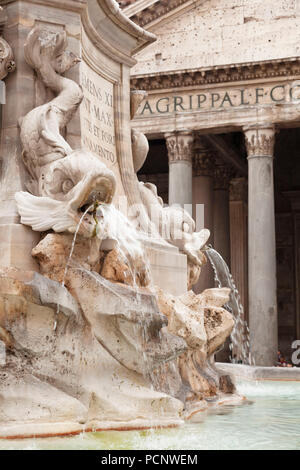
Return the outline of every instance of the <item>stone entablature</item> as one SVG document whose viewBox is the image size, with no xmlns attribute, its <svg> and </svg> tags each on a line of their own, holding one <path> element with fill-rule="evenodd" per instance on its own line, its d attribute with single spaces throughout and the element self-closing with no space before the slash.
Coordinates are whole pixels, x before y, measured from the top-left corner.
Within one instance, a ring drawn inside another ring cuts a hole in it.
<svg viewBox="0 0 300 470">
<path fill-rule="evenodd" d="M 185 71 L 139 75 L 136 75 L 131 78 L 131 86 L 133 89 L 156 90 L 162 90 L 186 87 L 235 82 L 240 82 L 261 79 L 287 78 L 296 78 L 300 76 L 300 61 L 299 56 L 282 60 L 280 59 L 268 61 L 236 64 L 233 63 L 222 67 L 218 66 L 209 68 L 197 69 L 192 69 Z"/>
<path fill-rule="evenodd" d="M 192 111 L 202 112 L 210 110 L 226 109 L 253 106 L 261 106 L 288 103 L 299 103 L 300 93 L 300 79 L 282 83 L 270 83 L 242 84 L 238 86 L 230 84 L 226 87 L 217 87 L 182 90 L 171 92 L 169 90 L 164 93 L 156 94 L 150 94 L 147 100 L 143 102 L 137 114 L 143 116 L 150 116 L 154 114 L 169 114 L 181 112 Z"/>
<path fill-rule="evenodd" d="M 298 125 L 300 121 L 300 60 L 287 61 L 288 69 L 283 70 L 279 63 L 254 65 L 248 67 L 253 73 L 252 77 L 241 72 L 239 76 L 232 73 L 232 81 L 222 81 L 223 76 L 221 71 L 218 79 L 216 69 L 215 76 L 209 83 L 196 85 L 194 72 L 189 73 L 190 81 L 181 82 L 183 75 L 171 74 L 167 77 L 157 76 L 138 78 L 132 78 L 132 88 L 148 90 L 148 96 L 141 104 L 136 114 L 134 125 L 139 130 L 154 138 L 181 128 L 188 129 L 192 131 L 212 129 L 217 132 L 241 130 L 246 126 L 268 122 L 279 125 L 290 123 Z"/>
</svg>

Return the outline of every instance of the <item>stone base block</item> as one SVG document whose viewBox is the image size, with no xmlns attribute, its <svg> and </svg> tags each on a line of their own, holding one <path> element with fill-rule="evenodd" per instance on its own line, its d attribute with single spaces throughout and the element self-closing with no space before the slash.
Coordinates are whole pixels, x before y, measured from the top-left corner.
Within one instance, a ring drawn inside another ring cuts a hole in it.
<svg viewBox="0 0 300 470">
<path fill-rule="evenodd" d="M 154 248 L 153 246 L 148 246 L 146 250 L 150 264 L 152 276 L 154 284 L 160 287 L 164 291 L 176 296 L 187 292 L 187 259 L 186 255 L 180 253 L 175 249 L 171 251 L 163 249 Z"/>
<path fill-rule="evenodd" d="M 20 269 L 40 271 L 39 270 L 38 266 L 31 254 L 33 247 L 36 246 L 40 239 L 40 234 L 31 230 L 30 228 L 20 224 L 0 224 L 0 251 L 1 267 L 15 267 Z"/>
</svg>

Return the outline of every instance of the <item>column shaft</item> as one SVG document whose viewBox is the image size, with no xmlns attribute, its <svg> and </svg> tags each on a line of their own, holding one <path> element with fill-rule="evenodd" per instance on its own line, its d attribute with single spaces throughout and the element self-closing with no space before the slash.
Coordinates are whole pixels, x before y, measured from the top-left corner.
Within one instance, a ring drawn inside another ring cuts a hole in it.
<svg viewBox="0 0 300 470">
<path fill-rule="evenodd" d="M 210 229 L 211 235 L 208 243 L 213 245 L 214 211 L 214 176 L 215 160 L 214 155 L 208 147 L 205 142 L 204 144 L 199 136 L 194 150 L 193 171 L 193 214 L 196 221 L 196 230 L 198 231 L 204 228 Z M 194 285 L 194 290 L 196 293 L 200 293 L 206 289 L 214 287 L 214 275 L 213 270 L 209 262 L 202 268 L 200 279 L 195 287 Z"/>
<path fill-rule="evenodd" d="M 229 186 L 231 171 L 228 165 L 222 163 L 215 166 L 214 177 L 214 197 L 213 220 L 213 229 L 214 247 L 222 256 L 230 268 L 230 225 L 229 202 Z"/>
<path fill-rule="evenodd" d="M 193 133 L 186 131 L 182 131 L 180 132 L 175 132 L 170 134 L 166 134 L 166 142 L 168 151 L 169 163 L 169 205 L 178 204 L 182 206 L 188 205 L 191 207 L 188 209 L 191 213 L 192 197 L 192 163 L 193 141 Z"/>
<path fill-rule="evenodd" d="M 169 164 L 169 205 L 176 204 L 180 204 L 183 208 L 183 206 L 188 204 L 192 204 L 192 166 L 190 163 L 182 161 L 174 164 Z"/>
<path fill-rule="evenodd" d="M 276 261 L 275 228 L 274 190 L 273 171 L 273 157 L 275 129 L 271 127 L 256 127 L 245 130 L 246 142 L 248 152 L 249 180 L 248 216 L 249 222 L 249 313 L 251 351 L 256 364 L 260 366 L 273 366 L 276 360 L 278 345 L 277 298 L 276 291 Z"/>
<path fill-rule="evenodd" d="M 230 232 L 231 254 L 231 272 L 240 295 L 241 301 L 244 308 L 244 318 L 247 322 L 249 321 L 248 314 L 248 242 L 247 209 L 247 182 L 245 178 L 235 178 L 231 180 L 230 189 Z"/>
</svg>

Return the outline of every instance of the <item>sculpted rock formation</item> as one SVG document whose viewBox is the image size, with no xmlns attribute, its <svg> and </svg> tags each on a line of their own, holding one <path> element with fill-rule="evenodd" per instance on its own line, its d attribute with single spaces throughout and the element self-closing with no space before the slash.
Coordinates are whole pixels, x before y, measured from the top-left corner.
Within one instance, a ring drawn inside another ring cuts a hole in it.
<svg viewBox="0 0 300 470">
<path fill-rule="evenodd" d="M 9 269 L 0 272 L 0 324 L 10 342 L 7 346 L 5 365 L 1 367 L 0 393 L 2 401 L 0 413 L 0 436 L 19 436 L 56 435 L 103 429 L 114 429 L 148 427 L 150 417 L 153 426 L 176 425 L 181 423 L 180 415 L 183 407 L 182 403 L 171 397 L 151 390 L 151 385 L 148 379 L 122 365 L 97 339 L 97 328 L 101 329 L 101 325 L 90 324 L 83 316 L 79 305 L 71 294 L 60 284 L 35 273 Z M 128 354 L 128 363 L 134 357 Z M 45 292 L 50 294 L 51 299 L 45 297 Z M 149 306 L 149 302 L 145 306 L 145 311 Z M 130 298 L 130 306 L 134 301 Z"/>
<path fill-rule="evenodd" d="M 177 365 L 184 387 L 184 398 L 180 397 L 186 404 L 187 414 L 193 404 L 206 398 L 216 397 L 219 390 L 226 392 L 223 388 L 223 383 L 230 383 L 230 379 L 221 377 L 212 364 L 214 355 L 223 344 L 234 328 L 234 320 L 231 314 L 222 307 L 229 301 L 230 289 L 223 289 L 209 289 L 197 295 L 191 291 L 177 298 L 158 289 L 158 304 L 161 311 L 168 319 L 168 329 L 185 340 L 189 349 L 177 359 Z M 234 391 L 233 384 L 230 392 Z"/>
<path fill-rule="evenodd" d="M 0 435 L 46 435 L 100 429 L 115 429 L 177 425 L 196 411 L 205 408 L 209 399 L 229 390 L 230 382 L 219 377 L 213 366 L 213 356 L 232 330 L 234 323 L 233 316 L 222 307 L 228 301 L 229 289 L 211 289 L 197 296 L 191 292 L 179 297 L 174 297 L 153 285 L 143 243 L 148 235 L 137 230 L 132 221 L 114 207 L 112 202 L 116 188 L 116 176 L 94 154 L 82 149 L 73 150 L 63 136 L 65 127 L 78 108 L 83 98 L 81 86 L 61 75 L 78 62 L 78 58 L 66 51 L 66 34 L 34 28 L 25 43 L 25 58 L 43 83 L 51 100 L 32 110 L 20 122 L 20 134 L 23 147 L 23 159 L 28 172 L 27 190 L 16 193 L 15 197 L 22 223 L 41 233 L 41 239 L 32 252 L 40 268 L 40 274 L 10 268 L 0 271 L 0 339 L 6 346 L 6 362 L 0 390 L 5 405 L 0 414 Z M 209 236 L 207 229 L 196 234 L 193 219 L 180 208 L 165 208 L 154 185 L 140 183 L 139 187 L 144 211 L 160 240 L 175 245 L 187 256 L 189 269 L 189 288 L 197 281 L 206 258 L 203 251 Z M 133 162 L 136 170 L 144 163 L 148 149 L 146 136 L 132 131 Z M 132 105 L 133 113 L 143 93 L 136 93 Z"/>
</svg>

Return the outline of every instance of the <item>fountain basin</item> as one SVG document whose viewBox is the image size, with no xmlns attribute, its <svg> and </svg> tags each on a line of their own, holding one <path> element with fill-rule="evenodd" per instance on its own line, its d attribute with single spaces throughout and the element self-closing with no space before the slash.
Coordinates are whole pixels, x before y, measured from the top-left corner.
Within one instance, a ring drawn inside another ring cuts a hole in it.
<svg viewBox="0 0 300 470">
<path fill-rule="evenodd" d="M 291 368 L 277 367 L 270 367 L 252 366 L 236 364 L 222 363 L 217 363 L 216 365 L 218 369 L 225 373 L 229 374 L 237 379 L 240 379 L 252 381 L 293 381 L 300 382 L 300 368 L 295 367 Z"/>
<path fill-rule="evenodd" d="M 239 380 L 237 384 L 238 392 L 247 396 L 253 403 L 248 406 L 227 406 L 206 410 L 201 415 L 203 420 L 196 423 L 188 422 L 178 428 L 161 429 L 145 431 L 137 430 L 125 431 L 106 431 L 95 433 L 83 433 L 75 437 L 57 438 L 10 440 L 0 440 L 0 450 L 9 449 L 44 450 L 182 450 L 281 450 L 296 450 L 300 448 L 300 383 L 296 382 L 276 381 L 262 381 L 257 384 L 252 381 Z"/>
</svg>

